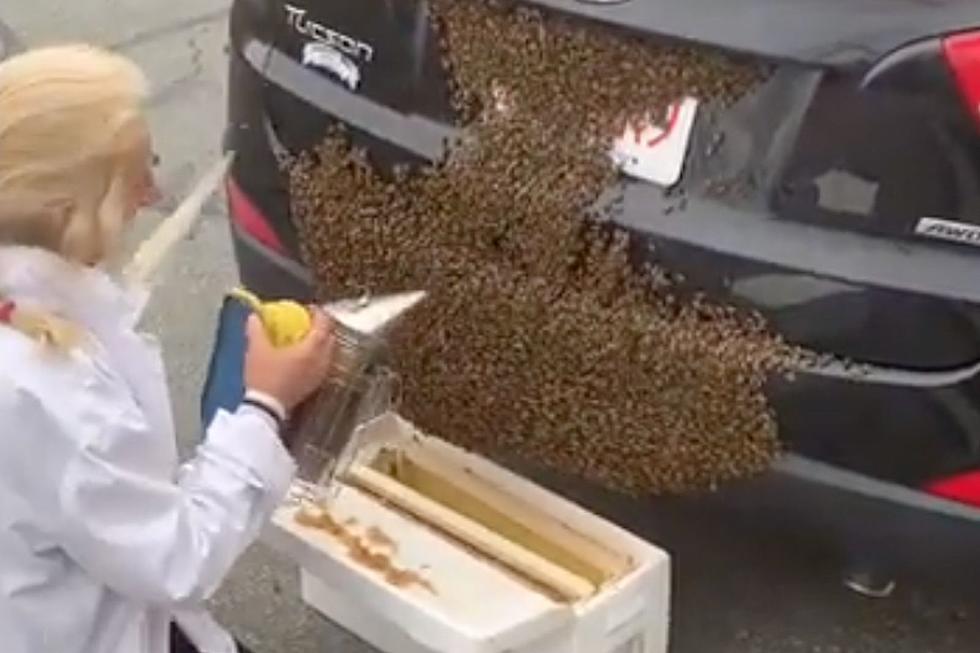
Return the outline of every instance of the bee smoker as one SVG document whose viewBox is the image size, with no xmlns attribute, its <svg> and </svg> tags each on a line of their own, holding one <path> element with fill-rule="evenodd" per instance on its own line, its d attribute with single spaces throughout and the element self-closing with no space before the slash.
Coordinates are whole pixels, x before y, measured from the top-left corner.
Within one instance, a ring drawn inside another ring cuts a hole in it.
<svg viewBox="0 0 980 653">
<path fill-rule="evenodd" d="M 297 477 L 304 491 L 322 499 L 334 478 L 343 473 L 354 460 L 360 447 L 357 437 L 360 425 L 389 410 L 394 400 L 397 378 L 390 369 L 386 335 L 392 325 L 425 296 L 425 292 L 408 292 L 399 294 L 340 301 L 323 307 L 335 322 L 335 350 L 331 370 L 323 387 L 300 407 L 287 427 L 285 440 L 297 464 Z"/>
</svg>

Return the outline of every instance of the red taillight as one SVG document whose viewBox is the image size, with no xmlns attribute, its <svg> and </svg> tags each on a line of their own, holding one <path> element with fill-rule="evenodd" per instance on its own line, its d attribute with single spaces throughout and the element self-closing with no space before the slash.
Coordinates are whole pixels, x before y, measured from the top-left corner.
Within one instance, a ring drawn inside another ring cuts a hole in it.
<svg viewBox="0 0 980 653">
<path fill-rule="evenodd" d="M 930 494 L 973 506 L 980 507 L 980 470 L 976 470 L 931 483 L 925 488 Z"/>
<path fill-rule="evenodd" d="M 968 32 L 947 37 L 944 41 L 944 48 L 945 56 L 954 73 L 961 93 L 967 103 L 970 113 L 976 121 L 980 124 L 980 32 Z"/>
<path fill-rule="evenodd" d="M 247 233 L 263 245 L 280 253 L 286 253 L 282 242 L 269 223 L 268 219 L 244 192 L 232 177 L 228 177 L 226 184 L 228 201 L 232 220 Z"/>
</svg>

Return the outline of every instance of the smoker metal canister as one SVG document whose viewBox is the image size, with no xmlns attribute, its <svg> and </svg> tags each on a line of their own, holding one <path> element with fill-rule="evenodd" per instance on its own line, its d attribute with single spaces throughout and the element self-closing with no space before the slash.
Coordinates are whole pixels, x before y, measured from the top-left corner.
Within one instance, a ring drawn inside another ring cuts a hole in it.
<svg viewBox="0 0 980 653">
<path fill-rule="evenodd" d="M 296 417 L 287 428 L 286 440 L 297 465 L 298 480 L 311 492 L 322 497 L 336 475 L 352 462 L 358 450 L 357 436 L 361 425 L 391 409 L 397 392 L 397 377 L 388 366 L 387 331 L 409 310 L 425 297 L 425 292 L 417 291 L 337 302 L 324 307 L 334 319 L 335 353 L 327 380 L 321 389 L 297 411 Z"/>
<path fill-rule="evenodd" d="M 375 335 L 363 333 L 338 323 L 335 328 L 335 354 L 327 380 L 318 392 L 300 408 L 287 433 L 289 448 L 296 462 L 298 479 L 308 485 L 325 486 L 331 480 L 339 462 L 359 425 L 388 409 L 393 385 L 393 375 L 384 364 L 386 353 L 383 339 Z"/>
</svg>

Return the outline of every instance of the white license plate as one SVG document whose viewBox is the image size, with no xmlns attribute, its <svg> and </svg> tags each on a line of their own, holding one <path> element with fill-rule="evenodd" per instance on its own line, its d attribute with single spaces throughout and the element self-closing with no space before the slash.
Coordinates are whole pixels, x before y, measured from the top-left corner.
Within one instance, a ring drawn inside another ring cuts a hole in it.
<svg viewBox="0 0 980 653">
<path fill-rule="evenodd" d="M 626 127 L 623 134 L 614 143 L 611 156 L 625 175 L 666 187 L 672 186 L 680 180 L 699 106 L 698 99 L 687 97 L 670 105 L 664 121 L 659 124 L 650 119 L 640 124 L 632 124 Z"/>
</svg>

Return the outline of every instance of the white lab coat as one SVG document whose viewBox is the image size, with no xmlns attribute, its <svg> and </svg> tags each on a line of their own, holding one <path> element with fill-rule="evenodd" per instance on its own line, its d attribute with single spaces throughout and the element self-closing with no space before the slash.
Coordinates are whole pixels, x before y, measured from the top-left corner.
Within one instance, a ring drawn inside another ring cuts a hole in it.
<svg viewBox="0 0 980 653">
<path fill-rule="evenodd" d="M 276 435 L 272 419 L 247 406 L 232 414 L 219 412 L 195 458 L 178 470 L 174 428 L 162 360 L 157 345 L 134 330 L 146 298 L 123 290 L 100 270 L 80 269 L 43 250 L 0 246 L 0 293 L 24 306 L 35 306 L 62 315 L 88 330 L 94 342 L 65 357 L 45 351 L 10 327 L 0 325 L 0 649 L 5 653 L 166 653 L 169 623 L 174 619 L 204 653 L 234 652 L 234 642 L 201 607 L 286 493 L 294 470 L 294 463 Z"/>
</svg>

